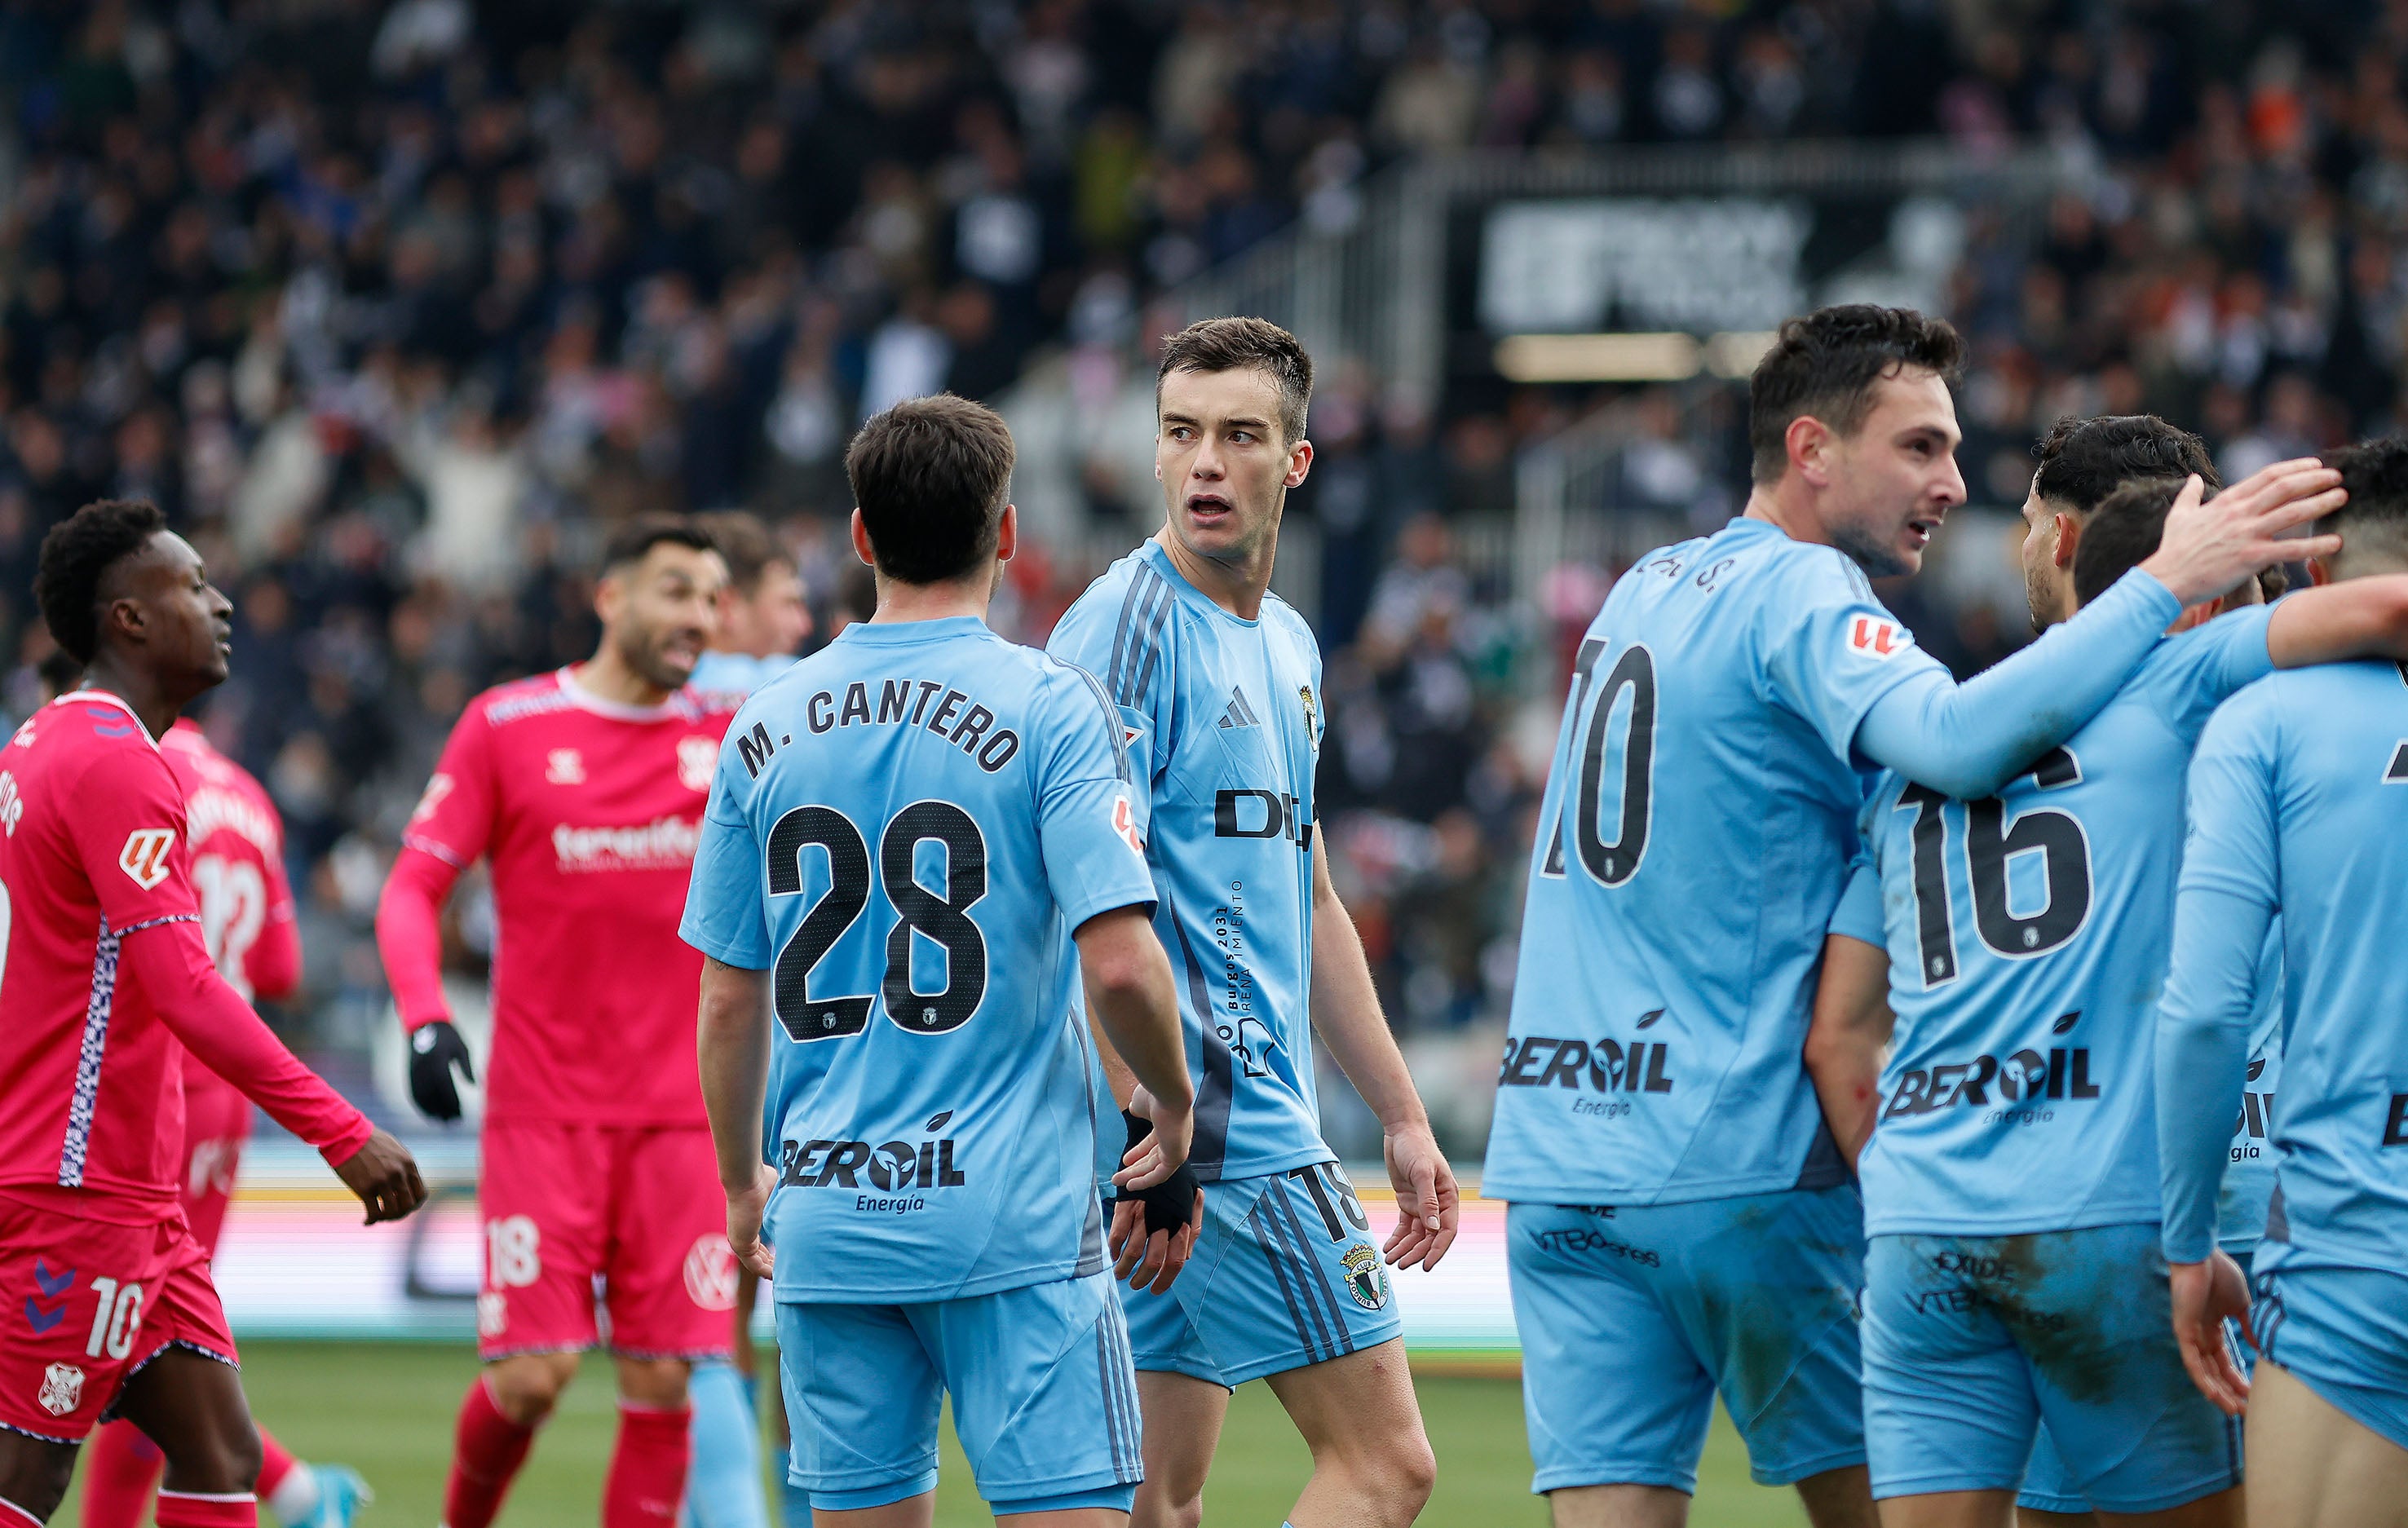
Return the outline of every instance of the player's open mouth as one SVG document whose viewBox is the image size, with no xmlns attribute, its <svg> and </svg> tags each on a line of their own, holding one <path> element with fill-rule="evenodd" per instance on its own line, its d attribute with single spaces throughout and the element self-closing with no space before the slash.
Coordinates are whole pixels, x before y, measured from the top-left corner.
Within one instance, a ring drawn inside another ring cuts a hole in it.
<svg viewBox="0 0 2408 1528">
<path fill-rule="evenodd" d="M 1185 503 L 1185 508 L 1193 520 L 1208 523 L 1216 522 L 1233 513 L 1233 506 L 1227 500 L 1217 495 L 1201 494 L 1189 496 Z"/>
<path fill-rule="evenodd" d="M 1918 549 L 1928 546 L 1941 522 L 1936 519 L 1918 519 L 1908 521 L 1907 530 L 1914 544 Z"/>
</svg>

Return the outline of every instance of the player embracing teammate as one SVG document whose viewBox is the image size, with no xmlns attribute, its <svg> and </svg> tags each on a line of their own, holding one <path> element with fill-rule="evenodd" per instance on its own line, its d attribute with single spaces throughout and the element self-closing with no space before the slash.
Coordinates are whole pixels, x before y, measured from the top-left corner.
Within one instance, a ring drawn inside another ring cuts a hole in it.
<svg viewBox="0 0 2408 1528">
<path fill-rule="evenodd" d="M 1864 769 L 1884 766 L 1947 798 L 1988 799 L 2109 706 L 2179 615 L 2294 550 L 2272 537 L 2315 514 L 2325 480 L 2291 463 L 2286 491 L 2186 503 L 2166 521 L 2162 545 L 2039 641 L 1968 684 L 1957 685 L 1874 598 L 1867 578 L 1910 573 L 1964 488 L 1952 455 L 1959 435 L 1948 389 L 1962 346 L 1949 326 L 1904 310 L 1849 305 L 1790 320 L 1750 380 L 1754 488 L 1745 513 L 1713 535 L 1648 553 L 1616 585 L 1582 643 L 1534 849 L 1517 982 L 1484 1192 L 1509 1200 L 1509 1247 L 1532 1450 L 1558 1525 L 1682 1522 L 1713 1393 L 1721 1392 L 1762 1482 L 1796 1484 L 1817 1528 L 1871 1522 L 1857 1332 L 1864 1206 L 1801 1060 L 1824 952 L 1856 850 Z M 1873 1097 L 1870 1046 L 1855 1054 L 1850 1103 Z M 1979 908 L 1999 922 L 2028 908 L 1985 890 Z"/>
<path fill-rule="evenodd" d="M 585 1349 L 599 1341 L 598 1278 L 622 1412 L 602 1511 L 608 1528 L 668 1528 L 688 1473 L 688 1366 L 730 1350 L 736 1272 L 724 1235 L 690 1033 L 701 958 L 676 938 L 707 790 L 736 700 L 682 688 L 713 633 L 724 566 L 707 531 L 682 517 L 653 515 L 630 520 L 607 541 L 595 600 L 603 636 L 591 661 L 486 691 L 462 714 L 408 827 L 378 912 L 378 941 L 410 1046 L 413 1098 L 437 1120 L 460 1114 L 454 1074 L 469 1056 L 450 1018 L 439 974 L 439 909 L 458 875 L 480 858 L 491 863 L 496 921 L 494 1016 L 479 1192 L 486 1250 L 477 1312 L 483 1373 L 464 1398 L 445 1501 L 446 1528 L 485 1528 Z"/>
</svg>

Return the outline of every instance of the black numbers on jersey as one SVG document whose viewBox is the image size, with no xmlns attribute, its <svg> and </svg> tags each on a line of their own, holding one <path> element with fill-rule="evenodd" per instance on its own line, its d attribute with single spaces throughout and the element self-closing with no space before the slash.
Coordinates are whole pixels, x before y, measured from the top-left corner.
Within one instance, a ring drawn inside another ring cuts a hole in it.
<svg viewBox="0 0 2408 1528">
<path fill-rule="evenodd" d="M 1334 1243 L 1345 1241 L 1352 1235 L 1368 1233 L 1370 1223 L 1354 1189 L 1334 1164 L 1326 1163 L 1290 1170 L 1285 1177 L 1301 1181 L 1311 1194 L 1329 1240 Z"/>
<path fill-rule="evenodd" d="M 879 864 L 883 890 L 898 919 L 885 939 L 886 968 L 882 988 L 890 1021 L 914 1034 L 940 1034 L 958 1027 L 977 1010 L 988 984 L 988 958 L 982 933 L 968 914 L 988 889 L 987 846 L 974 820 L 953 803 L 922 800 L 896 814 L 882 835 Z M 864 1031 L 876 997 L 868 994 L 830 996 L 810 992 L 810 973 L 867 909 L 871 887 L 870 861 L 865 837 L 850 819 L 829 807 L 810 805 L 788 810 L 773 826 L 767 846 L 770 894 L 798 895 L 803 888 L 803 854 L 814 846 L 826 851 L 830 882 L 777 958 L 774 979 L 775 1012 L 796 1042 L 838 1038 Z M 913 990 L 911 973 L 914 935 L 935 943 L 945 953 L 945 983 L 933 993 Z M 931 891 L 913 872 L 917 846 L 930 839 L 944 846 L 945 869 L 942 888 Z"/>
<path fill-rule="evenodd" d="M 1963 842 L 1978 935 L 1985 947 L 2003 958 L 2023 958 L 2042 954 L 2069 941 L 2084 924 L 2093 897 L 2087 837 L 2077 818 L 2060 809 L 2031 809 L 2006 822 L 2004 801 L 1995 797 L 1966 803 Z M 1946 985 L 1959 975 L 1945 848 L 1947 796 L 1912 782 L 1901 793 L 1897 809 L 1916 811 L 1911 836 L 1920 964 L 1925 991 Z M 2009 867 L 2014 857 L 2040 854 L 2047 894 L 2043 907 L 2028 916 L 2016 916 L 2009 904 Z M 2081 779 L 2078 762 L 2060 748 L 2042 757 L 2031 773 L 2042 791 L 2063 787 Z"/>
<path fill-rule="evenodd" d="M 1652 788 L 1657 690 L 1653 652 L 1641 644 L 1626 649 L 1600 686 L 1577 755 L 1575 777 L 1565 784 L 1564 800 L 1573 803 L 1576 847 L 1581 863 L 1591 878 L 1606 887 L 1620 887 L 1635 875 L 1644 856 L 1652 822 Z M 1575 667 L 1574 715 L 1585 702 L 1596 667 L 1608 644 L 1592 638 L 1583 644 Z M 1621 790 L 1616 838 L 1606 842 L 1598 824 L 1605 776 L 1618 766 Z M 1560 808 L 1541 874 L 1559 878 L 1566 872 Z M 1630 696 L 1616 760 L 1611 723 L 1626 689 Z"/>
</svg>

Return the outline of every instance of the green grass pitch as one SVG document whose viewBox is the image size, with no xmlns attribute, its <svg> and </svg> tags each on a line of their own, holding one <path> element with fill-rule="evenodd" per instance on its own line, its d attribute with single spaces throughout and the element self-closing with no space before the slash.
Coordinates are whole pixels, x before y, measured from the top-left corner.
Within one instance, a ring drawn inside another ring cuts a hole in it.
<svg viewBox="0 0 2408 1528">
<path fill-rule="evenodd" d="M 363 1471 L 378 1496 L 363 1518 L 363 1528 L 432 1528 L 437 1519 L 456 1404 L 476 1365 L 468 1349 L 431 1345 L 261 1342 L 245 1344 L 245 1381 L 257 1417 L 301 1458 L 347 1462 Z M 1516 1381 L 1426 1372 L 1416 1383 L 1440 1464 L 1438 1487 L 1422 1522 L 1497 1528 L 1546 1523 L 1543 1503 L 1527 1492 L 1529 1468 Z M 502 1513 L 500 1528 L 593 1528 L 615 1424 L 607 1365 L 595 1357 L 540 1437 Z M 1280 1522 L 1310 1470 L 1306 1451 L 1266 1386 L 1254 1382 L 1236 1394 L 1206 1500 L 1206 1521 L 1232 1528 L 1264 1528 Z M 1751 1484 L 1739 1441 L 1718 1410 L 1691 1521 L 1703 1528 L 1789 1528 L 1805 1521 L 1793 1493 Z M 939 1528 L 988 1523 L 948 1427 L 937 1519 Z M 53 1522 L 71 1528 L 78 1521 L 73 1495 Z"/>
</svg>

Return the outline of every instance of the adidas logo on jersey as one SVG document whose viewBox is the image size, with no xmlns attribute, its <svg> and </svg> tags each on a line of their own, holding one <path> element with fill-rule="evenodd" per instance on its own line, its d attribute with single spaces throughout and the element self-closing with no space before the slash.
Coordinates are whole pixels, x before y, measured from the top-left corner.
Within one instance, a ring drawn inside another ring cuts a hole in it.
<svg viewBox="0 0 2408 1528">
<path fill-rule="evenodd" d="M 1224 730 L 1259 725 L 1259 719 L 1248 703 L 1241 688 L 1233 688 L 1231 698 L 1217 724 Z"/>
</svg>

